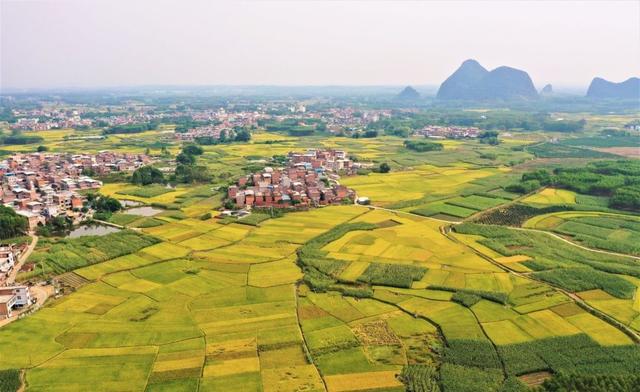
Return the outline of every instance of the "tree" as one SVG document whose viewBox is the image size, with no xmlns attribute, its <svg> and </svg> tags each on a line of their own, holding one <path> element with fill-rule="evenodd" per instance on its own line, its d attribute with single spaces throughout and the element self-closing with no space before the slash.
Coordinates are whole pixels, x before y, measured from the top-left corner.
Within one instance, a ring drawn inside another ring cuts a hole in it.
<svg viewBox="0 0 640 392">
<path fill-rule="evenodd" d="M 195 164 L 196 159 L 195 156 L 181 152 L 183 153 L 178 154 L 176 158 L 177 162 L 183 165 L 191 165 Z"/>
<path fill-rule="evenodd" d="M 362 137 L 367 138 L 374 138 L 378 136 L 378 131 L 374 130 L 366 130 L 362 136 Z"/>
<path fill-rule="evenodd" d="M 5 239 L 18 236 L 22 234 L 27 230 L 28 226 L 26 218 L 18 214 L 11 208 L 0 205 L 0 239 Z"/>
<path fill-rule="evenodd" d="M 195 144 L 190 144 L 183 147 L 182 152 L 183 154 L 194 155 L 202 155 L 204 151 L 201 147 Z"/>
<path fill-rule="evenodd" d="M 379 172 L 382 173 L 386 173 L 390 172 L 391 168 L 388 164 L 389 163 L 383 162 L 385 163 L 380 164 L 379 168 Z"/>
<path fill-rule="evenodd" d="M 242 129 L 237 133 L 235 137 L 235 141 L 242 142 L 248 142 L 251 138 L 251 134 L 246 129 Z"/>
<path fill-rule="evenodd" d="M 37 152 L 45 152 L 49 150 L 48 147 L 44 146 L 45 145 L 41 145 L 37 147 Z"/>
<path fill-rule="evenodd" d="M 211 175 L 208 170 L 205 166 L 198 166 L 192 165 L 178 164 L 175 170 L 175 178 L 177 182 L 182 183 L 189 183 L 200 182 L 202 183 L 211 181 Z"/>
<path fill-rule="evenodd" d="M 121 203 L 116 199 L 108 196 L 88 194 L 87 199 L 88 203 L 98 212 L 116 212 L 122 209 Z"/>
<path fill-rule="evenodd" d="M 86 167 L 82 169 L 81 174 L 84 176 L 92 177 L 96 175 L 96 172 L 90 167 Z"/>
<path fill-rule="evenodd" d="M 134 184 L 140 185 L 159 184 L 163 184 L 165 181 L 163 173 L 158 169 L 152 166 L 144 166 L 134 171 L 131 178 L 131 182 Z"/>
</svg>

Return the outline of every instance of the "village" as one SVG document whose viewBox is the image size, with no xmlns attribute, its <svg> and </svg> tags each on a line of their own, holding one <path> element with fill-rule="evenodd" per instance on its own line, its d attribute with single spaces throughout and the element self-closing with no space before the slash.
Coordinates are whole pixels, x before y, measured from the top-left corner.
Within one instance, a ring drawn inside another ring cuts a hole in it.
<svg viewBox="0 0 640 392">
<path fill-rule="evenodd" d="M 0 201 L 4 206 L 12 208 L 19 214 L 27 218 L 30 230 L 34 230 L 38 224 L 44 224 L 49 219 L 63 214 L 75 221 L 80 218 L 81 210 L 84 206 L 84 198 L 78 191 L 99 189 L 102 185 L 101 181 L 93 179 L 89 175 L 104 175 L 114 172 L 130 172 L 151 162 L 149 157 L 143 154 L 126 154 L 103 151 L 96 154 L 65 154 L 43 153 L 16 154 L 0 162 Z"/>
<path fill-rule="evenodd" d="M 304 153 L 290 152 L 287 156 L 285 166 L 280 168 L 266 167 L 260 172 L 239 178 L 237 184 L 228 187 L 228 199 L 237 208 L 268 208 L 272 207 L 287 208 L 304 208 L 345 203 L 354 203 L 356 196 L 355 191 L 339 183 L 340 174 L 349 175 L 354 175 L 359 168 L 369 167 L 370 165 L 352 161 L 345 151 L 333 150 L 309 149 Z"/>
<path fill-rule="evenodd" d="M 77 224 L 86 218 L 85 198 L 79 191 L 100 189 L 102 182 L 94 179 L 87 175 L 104 175 L 114 172 L 130 172 L 151 162 L 150 158 L 143 154 L 126 154 L 103 151 L 96 154 L 66 154 L 44 153 L 15 154 L 0 162 L 0 201 L 3 206 L 11 208 L 18 214 L 26 218 L 28 224 L 27 231 L 32 234 L 38 226 L 57 216 L 64 216 Z M 31 309 L 38 300 L 44 301 L 52 287 L 32 287 L 14 284 L 16 275 L 37 243 L 37 236 L 31 234 L 31 244 L 0 243 L 0 325 Z M 39 297 L 32 296 L 31 289 L 41 292 Z"/>
<path fill-rule="evenodd" d="M 481 131 L 479 128 L 475 127 L 451 126 L 443 126 L 429 125 L 415 131 L 414 130 L 414 135 L 435 139 L 457 139 L 476 138 L 480 135 Z"/>
</svg>

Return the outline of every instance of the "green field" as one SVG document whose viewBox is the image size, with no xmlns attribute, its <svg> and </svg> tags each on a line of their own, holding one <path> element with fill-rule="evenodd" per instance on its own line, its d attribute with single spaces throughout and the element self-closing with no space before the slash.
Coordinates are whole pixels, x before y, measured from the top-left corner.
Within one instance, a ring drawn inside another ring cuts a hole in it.
<svg viewBox="0 0 640 392">
<path fill-rule="evenodd" d="M 598 195 L 586 197 L 570 191 L 548 188 L 522 198 L 503 189 L 530 168 L 518 165 L 537 165 L 534 156 L 588 159 L 608 156 L 593 150 L 549 143 L 522 149 L 538 136 L 518 133 L 497 146 L 480 145 L 476 140 L 443 140 L 444 150 L 422 153 L 406 151 L 402 138 L 387 136 L 369 139 L 316 136 L 298 138 L 256 131 L 251 142 L 205 146 L 201 160 L 214 174 L 212 184 L 138 187 L 122 182 L 106 183 L 100 192 L 124 200 L 134 200 L 165 209 L 151 218 L 119 212 L 110 220 L 129 229 L 102 237 L 82 237 L 78 239 L 42 238 L 30 259 L 38 264 L 38 271 L 52 277 L 70 271 L 83 282 L 31 315 L 3 327 L 0 334 L 0 369 L 25 369 L 26 391 L 363 391 L 523 391 L 525 377 L 536 373 L 625 376 L 640 373 L 640 269 L 636 258 L 589 250 L 594 249 L 639 255 L 640 227 L 635 212 L 605 210 Z M 345 149 L 362 161 L 391 164 L 391 173 L 368 172 L 341 178 L 339 182 L 370 198 L 373 206 L 341 205 L 288 213 L 275 217 L 256 212 L 236 221 L 217 217 L 223 194 L 219 189 L 259 160 L 310 147 Z M 162 134 L 156 130 L 134 135 L 112 135 L 101 141 L 80 141 L 76 146 L 63 138 L 76 131 L 53 131 L 45 141 L 53 150 L 94 151 L 110 148 L 141 153 Z M 557 205 L 572 205 L 581 210 L 555 211 Z M 8 371 L 7 382 L 15 382 L 16 371 Z M 496 159 L 480 158 L 486 152 L 496 153 Z M 174 156 L 178 146 L 168 140 Z"/>
</svg>

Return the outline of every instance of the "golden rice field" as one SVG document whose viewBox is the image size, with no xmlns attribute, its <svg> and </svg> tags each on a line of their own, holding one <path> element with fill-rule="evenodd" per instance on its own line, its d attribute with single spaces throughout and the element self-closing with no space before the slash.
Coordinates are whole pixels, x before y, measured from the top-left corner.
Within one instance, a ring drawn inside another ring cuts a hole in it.
<svg viewBox="0 0 640 392">
<path fill-rule="evenodd" d="M 625 275 L 624 279 L 636 288 L 632 298 L 618 298 L 598 288 L 568 292 L 536 278 L 531 257 L 515 243 L 500 247 L 481 236 L 448 231 L 449 222 L 413 214 L 416 208 L 462 218 L 507 201 L 512 195 L 500 191 L 500 184 L 519 174 L 504 166 L 474 164 L 478 151 L 467 151 L 467 141 L 445 141 L 445 152 L 432 161 L 403 150 L 401 139 L 389 137 L 370 139 L 331 138 L 303 140 L 277 134 L 256 132 L 252 143 L 205 147 L 202 159 L 210 169 L 238 174 L 242 165 L 309 146 L 322 146 L 349 150 L 363 160 L 392 161 L 393 171 L 341 178 L 341 183 L 370 198 L 375 207 L 392 206 L 390 210 L 353 205 L 319 208 L 269 219 L 256 226 L 220 220 L 215 215 L 221 196 L 210 188 L 181 186 L 151 198 L 125 194 L 139 189 L 129 184 L 105 184 L 100 192 L 118 198 L 176 207 L 154 216 L 158 224 L 145 227 L 138 220 L 125 224 L 162 241 L 127 255 L 77 269 L 73 273 L 89 281 L 73 292 L 48 302 L 44 309 L 2 328 L 0 335 L 0 368 L 25 368 L 26 391 L 326 391 L 399 392 L 407 389 L 400 374 L 411 365 L 419 364 L 433 370 L 431 381 L 446 386 L 446 366 L 456 366 L 465 371 L 485 371 L 498 387 L 476 390 L 498 391 L 506 377 L 545 371 L 590 368 L 578 359 L 598 355 L 609 359 L 602 367 L 634 363 L 636 346 L 631 331 L 640 332 L 640 279 Z M 342 234 L 316 248 L 314 257 L 329 262 L 330 272 L 309 268 L 298 253 L 307 244 L 339 227 L 369 224 Z M 537 216 L 524 226 L 549 231 L 573 219 L 601 217 L 584 211 Z M 524 200 L 527 204 L 575 204 L 575 193 L 549 188 Z M 157 137 L 163 133 L 154 131 L 108 138 L 109 143 L 133 142 L 130 151 L 139 150 L 136 140 Z M 392 285 L 384 278 L 406 270 L 417 272 L 408 285 Z M 54 148 L 65 148 L 70 130 L 45 136 Z M 322 274 L 336 279 L 328 290 L 319 290 L 312 279 Z M 467 154 L 464 163 L 448 161 L 450 153 Z M 78 146 L 92 150 L 89 142 L 78 142 Z M 523 144 L 514 139 L 507 146 Z M 460 379 L 474 379 L 467 373 Z"/>
<path fill-rule="evenodd" d="M 550 188 L 544 188 L 543 190 L 522 200 L 526 203 L 537 204 L 576 204 L 575 192 L 569 191 L 569 190 Z"/>
</svg>

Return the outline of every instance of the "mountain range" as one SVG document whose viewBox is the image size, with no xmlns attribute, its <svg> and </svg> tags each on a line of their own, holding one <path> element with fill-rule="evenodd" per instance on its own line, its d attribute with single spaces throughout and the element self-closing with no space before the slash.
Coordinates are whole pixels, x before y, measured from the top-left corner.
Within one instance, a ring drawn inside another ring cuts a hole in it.
<svg viewBox="0 0 640 392">
<path fill-rule="evenodd" d="M 640 99 L 640 78 L 634 77 L 630 78 L 623 82 L 617 83 L 608 81 L 602 78 L 597 77 L 592 80 L 587 92 L 587 97 L 595 99 Z"/>
<path fill-rule="evenodd" d="M 538 99 L 538 94 L 529 75 L 524 71 L 505 66 L 501 66 L 491 71 L 486 69 L 475 60 L 470 59 L 463 62 L 459 68 L 441 84 L 436 97 L 442 100 L 501 100 L 524 99 Z"/>
</svg>

